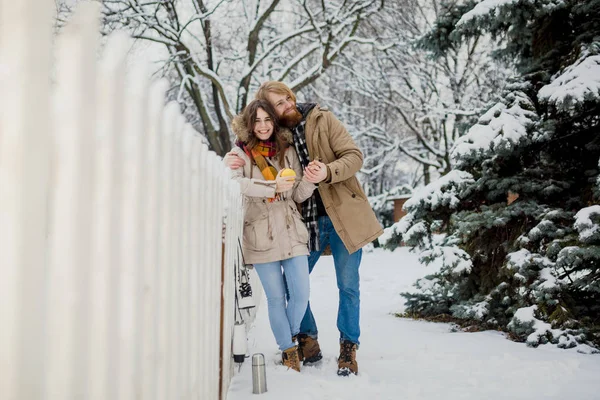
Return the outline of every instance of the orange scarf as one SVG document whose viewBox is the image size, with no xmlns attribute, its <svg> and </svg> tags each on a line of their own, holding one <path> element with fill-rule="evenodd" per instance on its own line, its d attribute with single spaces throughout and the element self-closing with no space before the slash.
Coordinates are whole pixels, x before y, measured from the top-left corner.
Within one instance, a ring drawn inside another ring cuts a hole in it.
<svg viewBox="0 0 600 400">
<path fill-rule="evenodd" d="M 275 142 L 267 142 L 261 141 L 250 151 L 245 144 L 241 145 L 244 151 L 252 160 L 253 158 L 266 181 L 275 181 L 278 171 L 266 161 L 266 157 L 274 157 L 276 154 Z M 279 193 L 273 198 L 268 198 L 269 202 L 275 201 L 279 197 Z"/>
<path fill-rule="evenodd" d="M 264 178 L 269 181 L 272 181 L 276 179 L 277 171 L 274 167 L 269 165 L 266 160 L 266 157 L 274 157 L 276 154 L 275 142 L 267 142 L 261 141 L 250 151 L 245 144 L 242 147 L 244 151 L 250 158 L 254 160 L 256 164 L 259 168 Z"/>
</svg>

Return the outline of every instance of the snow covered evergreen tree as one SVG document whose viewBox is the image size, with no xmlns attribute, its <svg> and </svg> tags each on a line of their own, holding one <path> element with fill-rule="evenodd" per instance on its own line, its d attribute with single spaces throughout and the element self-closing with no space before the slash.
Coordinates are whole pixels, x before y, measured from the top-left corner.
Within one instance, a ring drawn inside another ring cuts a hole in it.
<svg viewBox="0 0 600 400">
<path fill-rule="evenodd" d="M 454 169 L 439 180 L 421 189 L 404 205 L 409 214 L 387 231 L 387 246 L 392 249 L 402 241 L 421 250 L 422 263 L 442 262 L 441 270 L 415 283 L 417 293 L 405 293 L 408 313 L 427 317 L 442 314 L 508 332 L 532 346 L 550 342 L 568 348 L 584 343 L 600 348 L 600 0 L 468 0 L 447 4 L 447 11 L 422 43 L 439 56 L 454 43 L 485 30 L 502 45 L 496 56 L 515 62 L 520 75 L 508 84 L 502 101 L 491 107 L 455 146 L 452 153 Z"/>
</svg>

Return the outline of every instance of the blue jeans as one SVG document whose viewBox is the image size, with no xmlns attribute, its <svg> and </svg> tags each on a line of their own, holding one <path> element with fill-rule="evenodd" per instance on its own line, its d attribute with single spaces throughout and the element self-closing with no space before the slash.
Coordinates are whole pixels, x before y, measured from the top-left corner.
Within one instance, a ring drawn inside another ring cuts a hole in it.
<svg viewBox="0 0 600 400">
<path fill-rule="evenodd" d="M 330 245 L 335 267 L 336 276 L 339 293 L 339 302 L 337 322 L 337 327 L 340 333 L 340 341 L 347 340 L 354 343 L 359 344 L 360 328 L 359 324 L 360 310 L 359 269 L 362 256 L 362 249 L 350 254 L 335 230 L 329 216 L 323 216 L 318 219 L 319 228 L 320 250 L 311 252 L 308 259 L 309 273 L 312 271 L 321 254 L 328 244 Z M 316 339 L 318 334 L 317 326 L 309 303 L 300 327 L 300 332 Z"/>
<path fill-rule="evenodd" d="M 299 333 L 301 320 L 305 313 L 309 296 L 309 276 L 307 256 L 298 256 L 291 258 L 274 262 L 258 264 L 254 264 L 267 298 L 269 319 L 272 331 L 280 350 L 285 350 L 293 347 L 292 336 Z M 283 274 L 288 284 L 289 298 L 286 306 L 286 291 Z"/>
</svg>

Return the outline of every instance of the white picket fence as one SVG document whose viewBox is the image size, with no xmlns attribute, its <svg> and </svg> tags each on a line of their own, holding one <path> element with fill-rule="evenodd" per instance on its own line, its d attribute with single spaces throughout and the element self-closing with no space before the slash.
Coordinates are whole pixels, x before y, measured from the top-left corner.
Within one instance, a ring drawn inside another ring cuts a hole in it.
<svg viewBox="0 0 600 400">
<path fill-rule="evenodd" d="M 110 36 L 100 59 L 99 3 L 83 3 L 58 38 L 52 38 L 54 0 L 0 0 L 0 400 L 57 399 L 225 399 L 232 372 L 231 347 L 235 289 L 233 265 L 237 255 L 237 241 L 242 228 L 241 201 L 238 187 L 229 178 L 222 164 L 180 114 L 177 104 L 165 104 L 166 82 L 147 82 L 144 68 L 127 69 L 126 56 L 132 42 L 125 34 Z"/>
</svg>

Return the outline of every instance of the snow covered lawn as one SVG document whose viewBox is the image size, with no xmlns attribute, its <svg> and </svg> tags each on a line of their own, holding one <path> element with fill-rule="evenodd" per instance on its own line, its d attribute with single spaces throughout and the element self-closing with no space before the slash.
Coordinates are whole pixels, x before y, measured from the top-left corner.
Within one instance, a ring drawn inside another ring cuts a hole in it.
<svg viewBox="0 0 600 400">
<path fill-rule="evenodd" d="M 258 399 L 296 400 L 303 399 L 318 400 L 441 399 L 516 399 L 539 400 L 567 398 L 577 400 L 600 399 L 600 356 L 579 354 L 574 350 L 561 350 L 549 345 L 535 349 L 505 339 L 503 334 L 491 331 L 474 333 L 452 332 L 451 325 L 396 318 L 393 313 L 403 311 L 403 298 L 397 293 L 411 290 L 416 279 L 432 271 L 431 267 L 419 266 L 416 255 L 401 247 L 393 253 L 377 249 L 372 253 L 364 255 L 361 270 L 361 345 L 357 355 L 360 375 L 343 378 L 336 375 L 336 359 L 339 349 L 336 322 L 338 300 L 332 257 L 322 257 L 311 276 L 311 303 L 319 328 L 319 340 L 324 356 L 321 365 L 303 368 L 300 374 L 278 365 L 280 356 L 270 329 L 264 300 L 248 338 L 249 354 L 262 352 L 267 360 L 267 392 L 261 395 L 252 395 L 251 359 L 247 358 L 231 383 L 227 400 Z"/>
</svg>

